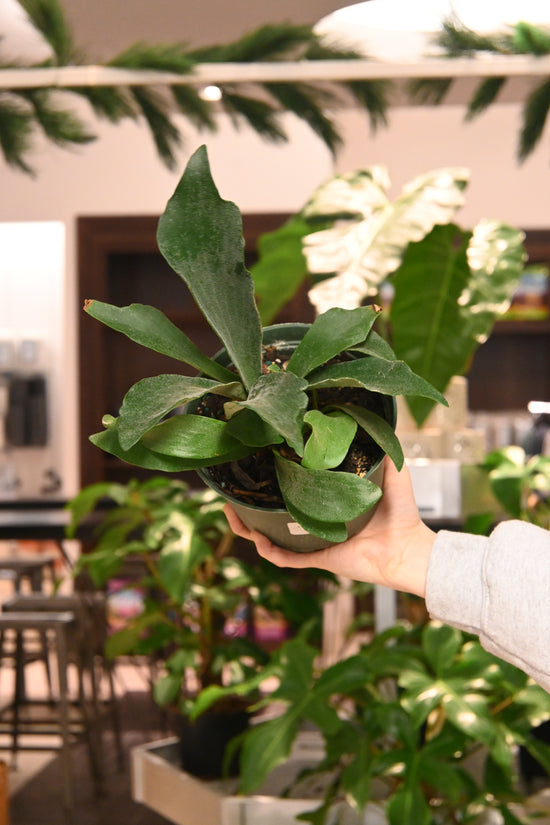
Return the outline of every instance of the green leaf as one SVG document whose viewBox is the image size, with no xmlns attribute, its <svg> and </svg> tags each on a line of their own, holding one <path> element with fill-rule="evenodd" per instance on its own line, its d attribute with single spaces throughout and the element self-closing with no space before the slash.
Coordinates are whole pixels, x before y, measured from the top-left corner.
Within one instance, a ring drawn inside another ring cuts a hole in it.
<svg viewBox="0 0 550 825">
<path fill-rule="evenodd" d="M 356 750 L 351 760 L 347 763 L 342 772 L 341 780 L 343 789 L 355 808 L 357 810 L 362 812 L 371 798 L 371 788 L 369 780 L 370 779 L 372 762 L 371 743 L 365 738 L 359 739 L 359 746 Z"/>
<path fill-rule="evenodd" d="M 388 360 L 396 360 L 396 356 L 393 350 L 386 340 L 373 329 L 366 340 L 358 345 L 354 345 L 351 349 L 351 353 L 358 353 Z"/>
<path fill-rule="evenodd" d="M 363 387 L 372 391 L 394 396 L 401 395 L 418 395 L 436 400 L 448 407 L 445 397 L 427 381 L 419 375 L 415 374 L 405 362 L 400 360 L 390 361 L 368 357 L 347 362 L 335 364 L 319 368 L 308 376 L 309 389 L 338 386 L 343 387 Z"/>
<path fill-rule="evenodd" d="M 262 783 L 274 768 L 286 761 L 298 730 L 298 724 L 304 697 L 301 702 L 293 706 L 283 714 L 266 725 L 257 725 L 248 731 L 244 741 L 240 759 L 240 789 L 242 793 L 253 793 Z"/>
<path fill-rule="evenodd" d="M 472 234 L 463 232 L 453 225 L 439 226 L 420 242 L 409 246 L 401 266 L 391 279 L 396 289 L 389 316 L 392 329 L 392 344 L 398 358 L 403 359 L 416 372 L 443 392 L 451 377 L 463 372 L 471 355 L 480 342 L 486 338 L 496 317 L 506 308 L 519 279 L 523 261 L 522 235 L 507 225 L 491 221 L 481 221 Z M 433 405 L 420 399 L 407 401 L 418 426 L 422 425 Z"/>
<path fill-rule="evenodd" d="M 302 462 L 302 466 L 309 469 L 320 470 L 335 468 L 342 463 L 347 453 L 357 430 L 357 423 L 348 415 L 344 412 L 338 411 L 325 414 L 318 410 L 312 410 L 304 415 L 304 421 L 311 426 L 312 430 L 306 442 Z"/>
<path fill-rule="evenodd" d="M 345 522 L 353 519 L 372 508 L 381 496 L 381 489 L 368 479 L 347 472 L 309 470 L 294 462 L 274 453 L 277 476 L 283 497 L 291 515 L 295 509 L 301 514 L 307 513 L 310 518 L 325 522 Z"/>
<path fill-rule="evenodd" d="M 389 825 L 422 825 L 429 825 L 432 821 L 431 811 L 419 785 L 410 783 L 412 784 L 400 787 L 397 791 L 390 799 L 386 807 Z"/>
<path fill-rule="evenodd" d="M 252 277 L 245 267 L 241 216 L 235 204 L 221 199 L 211 176 L 206 149 L 203 145 L 192 156 L 176 189 L 159 221 L 157 236 L 159 248 L 166 260 L 185 282 L 206 319 L 223 342 L 247 389 L 251 387 L 261 373 L 261 330 L 259 314 L 254 302 Z"/>
<path fill-rule="evenodd" d="M 186 363 L 209 376 L 222 382 L 235 381 L 235 374 L 203 354 L 195 344 L 159 310 L 151 306 L 135 304 L 125 307 L 118 307 L 95 300 L 86 302 L 85 311 L 91 316 L 113 329 L 122 333 L 135 342 L 159 353 Z"/>
<path fill-rule="evenodd" d="M 534 150 L 542 137 L 550 108 L 550 80 L 545 80 L 532 91 L 528 96 L 524 106 L 522 115 L 523 119 L 519 142 L 518 155 L 520 162 L 525 160 Z"/>
<path fill-rule="evenodd" d="M 395 434 L 394 430 L 388 422 L 368 409 L 353 405 L 344 405 L 339 408 L 354 419 L 373 439 L 393 461 L 397 469 L 401 471 L 404 461 L 403 452 L 399 440 Z"/>
<path fill-rule="evenodd" d="M 388 202 L 387 193 L 390 183 L 385 167 L 375 167 L 337 176 L 317 190 L 304 213 L 307 218 L 313 216 L 341 215 L 345 211 L 352 218 L 345 224 L 339 222 L 333 228 L 314 233 L 304 238 L 304 251 L 310 273 L 332 275 L 313 287 L 309 293 L 310 299 L 319 313 L 334 305 L 359 306 L 367 295 L 376 295 L 383 280 L 398 267 L 409 244 L 422 238 L 437 224 L 449 222 L 464 201 L 463 192 L 469 178 L 468 170 L 460 168 L 435 170 L 411 181 L 393 203 Z"/>
<path fill-rule="evenodd" d="M 96 446 L 130 464 L 152 470 L 175 473 L 204 466 L 204 461 L 178 458 L 173 456 L 160 454 L 149 449 L 142 443 L 138 443 L 128 450 L 124 450 L 120 445 L 118 434 L 118 421 L 115 419 L 109 422 L 106 430 L 90 436 L 89 440 Z"/>
<path fill-rule="evenodd" d="M 292 299 L 307 276 L 306 262 L 302 252 L 302 237 L 310 231 L 310 227 L 299 214 L 292 217 L 280 228 L 261 235 L 257 245 L 258 260 L 252 265 L 250 270 L 254 281 L 256 300 L 263 326 L 270 324 L 281 309 Z"/>
<path fill-rule="evenodd" d="M 176 603 L 181 604 L 188 598 L 190 585 L 196 574 L 198 565 L 211 554 L 208 545 L 193 533 L 193 522 L 188 518 L 187 529 L 176 543 L 162 550 L 159 556 L 158 565 L 159 576 L 163 586 L 171 597 Z"/>
<path fill-rule="evenodd" d="M 155 702 L 161 706 L 165 706 L 170 705 L 177 701 L 182 691 L 182 679 L 181 675 L 171 674 L 165 674 L 156 681 L 153 687 L 153 695 Z"/>
<path fill-rule="evenodd" d="M 360 655 L 351 655 L 324 670 L 319 677 L 314 687 L 315 694 L 322 696 L 327 699 L 335 694 L 346 693 L 358 688 L 366 687 L 371 678 L 371 671 L 365 657 Z"/>
<path fill-rule="evenodd" d="M 502 315 L 509 307 L 520 280 L 526 258 L 526 254 L 523 242 L 525 236 L 523 232 L 511 226 L 492 220 L 485 219 L 479 222 L 475 227 L 468 246 L 468 261 L 470 269 L 470 276 L 467 287 L 459 301 L 459 310 L 470 336 L 478 343 L 484 343 L 490 334 L 496 317 Z"/>
<path fill-rule="evenodd" d="M 244 392 L 240 382 L 221 384 L 215 381 L 199 377 L 193 378 L 175 374 L 164 374 L 143 379 L 132 386 L 125 396 L 120 410 L 118 431 L 120 443 L 124 449 L 128 449 L 138 442 L 149 429 L 160 422 L 167 414 L 176 408 L 210 393 L 239 398 L 243 398 Z"/>
<path fill-rule="evenodd" d="M 247 399 L 241 402 L 237 402 L 240 406 L 252 410 L 284 437 L 287 443 L 301 456 L 304 448 L 302 431 L 303 427 L 303 416 L 308 404 L 308 397 L 304 391 L 307 386 L 307 380 L 298 377 L 290 371 L 262 374 L 251 388 Z"/>
<path fill-rule="evenodd" d="M 291 356 L 286 368 L 300 377 L 304 377 L 313 370 L 353 346 L 366 340 L 378 314 L 377 310 L 371 307 L 359 307 L 353 310 L 333 308 L 318 316 L 309 328 Z"/>
<path fill-rule="evenodd" d="M 395 289 L 395 295 L 391 305 L 390 320 L 392 331 L 392 345 L 398 358 L 410 365 L 411 369 L 443 392 L 451 377 L 462 372 L 466 356 L 471 350 L 471 341 L 464 342 L 464 326 L 458 303 L 470 276 L 466 253 L 469 236 L 452 224 L 437 227 L 419 243 L 410 245 L 401 266 L 392 279 Z M 420 427 L 434 405 L 418 400 L 407 402 L 417 423 Z"/>
<path fill-rule="evenodd" d="M 142 438 L 140 444 L 155 453 L 183 459 L 189 459 L 201 462 L 200 467 L 244 457 L 250 453 L 250 449 L 227 434 L 227 422 L 203 416 L 188 414 L 181 414 L 172 417 L 150 429 Z"/>
<path fill-rule="evenodd" d="M 232 437 L 247 445 L 259 448 L 280 443 L 284 440 L 282 435 L 273 427 L 261 418 L 256 412 L 251 409 L 241 409 L 238 413 L 232 416 L 227 425 L 227 433 Z"/>
<path fill-rule="evenodd" d="M 446 625 L 440 625 L 436 623 L 428 623 L 424 629 L 422 635 L 422 644 L 428 660 L 436 675 L 440 676 L 444 674 L 454 661 L 462 647 L 463 639 L 461 632 Z"/>
<path fill-rule="evenodd" d="M 70 511 L 71 521 L 66 530 L 66 536 L 69 538 L 75 538 L 76 530 L 84 518 L 92 512 L 103 498 L 109 498 L 120 505 L 122 505 L 127 495 L 127 490 L 126 486 L 113 482 L 99 482 L 83 488 L 67 503 L 66 509 Z"/>
</svg>

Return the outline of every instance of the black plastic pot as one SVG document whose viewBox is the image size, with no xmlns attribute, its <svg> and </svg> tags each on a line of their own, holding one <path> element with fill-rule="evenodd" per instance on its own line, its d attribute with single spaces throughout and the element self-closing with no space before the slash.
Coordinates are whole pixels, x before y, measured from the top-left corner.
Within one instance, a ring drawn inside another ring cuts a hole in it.
<svg viewBox="0 0 550 825">
<path fill-rule="evenodd" d="M 226 748 L 235 737 L 245 732 L 248 727 L 250 716 L 245 709 L 237 708 L 218 710 L 214 708 L 206 712 L 192 722 L 186 717 L 181 717 L 178 726 L 181 766 L 187 772 L 204 779 L 218 779 L 224 776 L 235 776 L 239 773 L 238 753 L 233 754 L 228 766 L 224 766 Z"/>
<path fill-rule="evenodd" d="M 304 531 L 302 527 L 293 520 L 286 509 L 270 509 L 245 503 L 230 495 L 213 480 L 208 468 L 202 468 L 196 471 L 205 483 L 228 501 L 246 526 L 264 534 L 275 544 L 297 552 L 310 552 L 329 546 L 330 542 Z M 263 331 L 263 343 L 267 345 L 280 345 L 282 349 L 293 350 L 303 338 L 310 325 L 289 323 L 265 327 Z M 375 511 L 377 505 L 346 524 L 349 538 L 365 526 Z M 395 398 L 381 394 L 384 404 L 384 410 L 387 421 L 395 428 L 397 412 Z M 380 487 L 383 479 L 383 464 L 384 454 L 371 469 L 367 477 Z M 222 350 L 213 357 L 225 366 L 229 364 L 230 360 L 226 351 Z"/>
</svg>

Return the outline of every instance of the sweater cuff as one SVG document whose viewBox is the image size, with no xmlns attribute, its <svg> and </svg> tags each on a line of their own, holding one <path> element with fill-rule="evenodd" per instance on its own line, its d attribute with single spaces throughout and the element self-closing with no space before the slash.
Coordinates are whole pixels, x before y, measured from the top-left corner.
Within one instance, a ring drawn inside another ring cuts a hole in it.
<svg viewBox="0 0 550 825">
<path fill-rule="evenodd" d="M 442 530 L 436 536 L 430 557 L 426 583 L 426 605 L 431 618 L 450 624 L 467 632 L 479 634 L 481 626 L 482 599 L 483 595 L 482 568 L 485 548 L 488 541 L 487 537 L 461 534 Z"/>
</svg>

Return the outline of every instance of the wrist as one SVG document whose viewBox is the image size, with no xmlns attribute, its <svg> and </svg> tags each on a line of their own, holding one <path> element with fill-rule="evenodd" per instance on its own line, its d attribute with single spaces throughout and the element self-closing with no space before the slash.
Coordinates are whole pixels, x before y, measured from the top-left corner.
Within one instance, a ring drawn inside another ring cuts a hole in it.
<svg viewBox="0 0 550 825">
<path fill-rule="evenodd" d="M 391 585 L 396 589 L 424 598 L 426 593 L 426 583 L 430 558 L 434 542 L 437 534 L 421 521 L 420 521 L 403 543 L 399 563 L 394 572 L 394 581 Z"/>
</svg>

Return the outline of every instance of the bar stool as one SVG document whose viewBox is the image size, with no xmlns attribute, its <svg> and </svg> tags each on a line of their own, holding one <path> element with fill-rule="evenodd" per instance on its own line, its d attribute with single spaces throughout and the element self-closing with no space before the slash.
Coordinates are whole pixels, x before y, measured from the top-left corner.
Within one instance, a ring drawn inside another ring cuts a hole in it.
<svg viewBox="0 0 550 825">
<path fill-rule="evenodd" d="M 76 621 L 70 632 L 67 654 L 67 663 L 75 666 L 77 675 L 79 701 L 81 708 L 87 707 L 85 686 L 84 681 L 88 679 L 91 707 L 91 722 L 99 764 L 103 764 L 102 739 L 103 707 L 107 707 L 110 724 L 110 728 L 114 735 L 118 766 L 121 771 L 124 766 L 124 754 L 114 679 L 114 663 L 105 657 L 104 650 L 107 634 L 106 594 L 98 592 L 76 592 L 72 594 L 48 595 L 44 594 L 16 595 L 3 603 L 3 610 L 10 612 L 38 612 L 43 613 L 65 611 L 73 612 Z M 103 677 L 107 683 L 107 694 L 105 702 L 100 698 L 100 682 Z"/>
<path fill-rule="evenodd" d="M 15 663 L 15 683 L 14 698 L 11 707 L 11 722 L 8 722 L 7 730 L 11 735 L 11 749 L 13 757 L 19 749 L 42 750 L 57 750 L 57 747 L 41 747 L 37 745 L 21 746 L 19 740 L 21 734 L 30 732 L 34 735 L 58 733 L 61 738 L 60 753 L 61 757 L 63 782 L 62 789 L 62 801 L 67 824 L 72 825 L 74 805 L 70 750 L 73 734 L 69 711 L 68 685 L 67 680 L 68 654 L 71 632 L 75 626 L 75 616 L 71 611 L 55 612 L 22 612 L 0 612 L 0 630 L 4 633 L 9 630 L 14 631 L 16 638 Z M 23 649 L 25 632 L 30 630 L 42 632 L 53 638 L 55 654 L 57 661 L 57 674 L 59 691 L 57 719 L 47 721 L 49 725 L 46 729 L 43 722 L 35 720 L 27 724 L 21 717 L 21 690 L 23 685 L 24 673 Z M 94 778 L 98 783 L 101 775 L 96 753 L 90 736 L 89 745 Z M 89 728 L 90 721 L 88 715 L 84 713 L 83 725 Z"/>
</svg>

